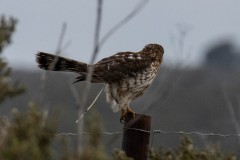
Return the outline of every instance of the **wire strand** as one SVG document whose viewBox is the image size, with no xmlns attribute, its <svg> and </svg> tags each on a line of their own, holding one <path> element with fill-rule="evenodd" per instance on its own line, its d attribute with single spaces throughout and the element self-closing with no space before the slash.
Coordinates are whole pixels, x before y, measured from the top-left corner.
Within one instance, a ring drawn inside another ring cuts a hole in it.
<svg viewBox="0 0 240 160">
<path fill-rule="evenodd" d="M 207 136 L 213 136 L 226 138 L 231 137 L 240 137 L 240 133 L 234 134 L 230 134 L 214 133 L 206 133 L 194 131 L 190 132 L 180 131 L 166 131 L 159 129 L 150 131 L 134 128 L 124 128 L 125 130 L 128 129 L 137 131 L 142 132 L 153 134 L 171 134 L 186 135 L 190 135 Z M 122 134 L 125 132 L 123 131 L 110 132 L 104 131 L 106 132 L 99 132 L 102 134 L 111 135 Z M 79 134 L 71 133 L 70 132 L 68 133 L 60 133 L 56 135 L 78 136 Z M 81 135 L 84 134 L 93 134 L 90 132 L 82 132 L 80 133 Z"/>
</svg>

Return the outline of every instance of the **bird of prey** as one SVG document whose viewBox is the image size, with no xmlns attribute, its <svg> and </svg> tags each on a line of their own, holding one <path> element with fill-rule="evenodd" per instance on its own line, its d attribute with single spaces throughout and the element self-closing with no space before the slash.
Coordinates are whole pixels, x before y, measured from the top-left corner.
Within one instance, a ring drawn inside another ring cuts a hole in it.
<svg viewBox="0 0 240 160">
<path fill-rule="evenodd" d="M 121 116 L 120 121 L 124 120 L 126 115 L 130 114 L 135 117 L 135 112 L 130 108 L 129 104 L 134 100 L 142 96 L 153 81 L 156 76 L 163 59 L 164 50 L 162 46 L 158 44 L 147 44 L 141 51 L 135 52 L 120 52 L 116 54 L 109 57 L 103 59 L 94 64 L 89 64 L 82 62 L 42 52 L 38 52 L 36 55 L 36 60 L 40 68 L 45 70 L 58 71 L 63 71 L 74 72 L 79 74 L 75 82 L 84 81 L 89 81 L 92 83 L 106 83 L 105 90 L 107 102 L 111 103 L 112 107 L 114 111 L 121 111 Z M 91 73 L 91 76 L 88 76 L 88 73 Z"/>
</svg>

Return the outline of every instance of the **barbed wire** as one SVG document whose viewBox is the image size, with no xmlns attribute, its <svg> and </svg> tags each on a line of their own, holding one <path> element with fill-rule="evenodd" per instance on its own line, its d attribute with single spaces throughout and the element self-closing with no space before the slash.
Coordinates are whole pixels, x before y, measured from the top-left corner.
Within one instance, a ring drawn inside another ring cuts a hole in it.
<svg viewBox="0 0 240 160">
<path fill-rule="evenodd" d="M 134 128 L 124 128 L 126 131 L 126 129 L 131 130 L 147 133 L 152 134 L 169 134 L 186 135 L 190 135 L 207 136 L 213 136 L 226 138 L 231 137 L 235 137 L 239 138 L 240 136 L 240 134 L 230 134 L 214 133 L 206 133 L 195 131 L 188 132 L 184 131 L 165 131 L 160 129 L 148 131 L 149 130 L 145 130 Z M 76 136 L 84 134 L 93 134 L 92 132 L 88 132 L 74 133 L 69 132 L 67 133 L 58 133 L 57 136 L 65 135 L 66 136 Z M 122 134 L 125 132 L 123 131 L 109 132 L 105 131 L 104 132 L 100 132 L 98 133 L 109 135 L 117 135 Z"/>
</svg>

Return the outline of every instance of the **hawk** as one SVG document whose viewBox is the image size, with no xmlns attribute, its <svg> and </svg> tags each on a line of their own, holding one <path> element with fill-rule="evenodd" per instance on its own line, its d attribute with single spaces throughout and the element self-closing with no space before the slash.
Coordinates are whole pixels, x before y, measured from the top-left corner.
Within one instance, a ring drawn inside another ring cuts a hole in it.
<svg viewBox="0 0 240 160">
<path fill-rule="evenodd" d="M 158 44 L 147 44 L 141 51 L 135 52 L 120 52 L 116 54 L 109 57 L 105 58 L 94 64 L 89 64 L 58 56 L 42 52 L 38 52 L 36 55 L 36 60 L 40 68 L 45 70 L 58 71 L 63 71 L 74 72 L 79 74 L 75 82 L 84 81 L 89 81 L 92 83 L 106 83 L 105 90 L 107 102 L 111 103 L 113 110 L 117 111 L 121 110 L 121 116 L 120 121 L 122 122 L 127 114 L 135 116 L 135 112 L 128 105 L 134 100 L 142 96 L 153 81 L 156 76 L 163 59 L 164 50 L 162 46 Z M 91 77 L 88 79 L 88 71 L 92 71 Z"/>
</svg>

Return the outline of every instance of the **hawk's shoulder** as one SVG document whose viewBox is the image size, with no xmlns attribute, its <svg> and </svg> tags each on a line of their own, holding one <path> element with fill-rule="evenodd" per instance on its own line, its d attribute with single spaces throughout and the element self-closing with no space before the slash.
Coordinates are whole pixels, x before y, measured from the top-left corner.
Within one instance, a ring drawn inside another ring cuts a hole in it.
<svg viewBox="0 0 240 160">
<path fill-rule="evenodd" d="M 123 78 L 134 77 L 139 72 L 141 72 L 151 65 L 152 61 L 151 58 L 144 54 L 141 54 L 141 52 L 135 52 L 137 53 L 129 52 L 120 52 L 114 55 L 103 59 L 98 62 L 94 65 L 94 72 L 96 73 L 105 80 L 108 81 L 113 81 L 120 80 Z"/>
</svg>

